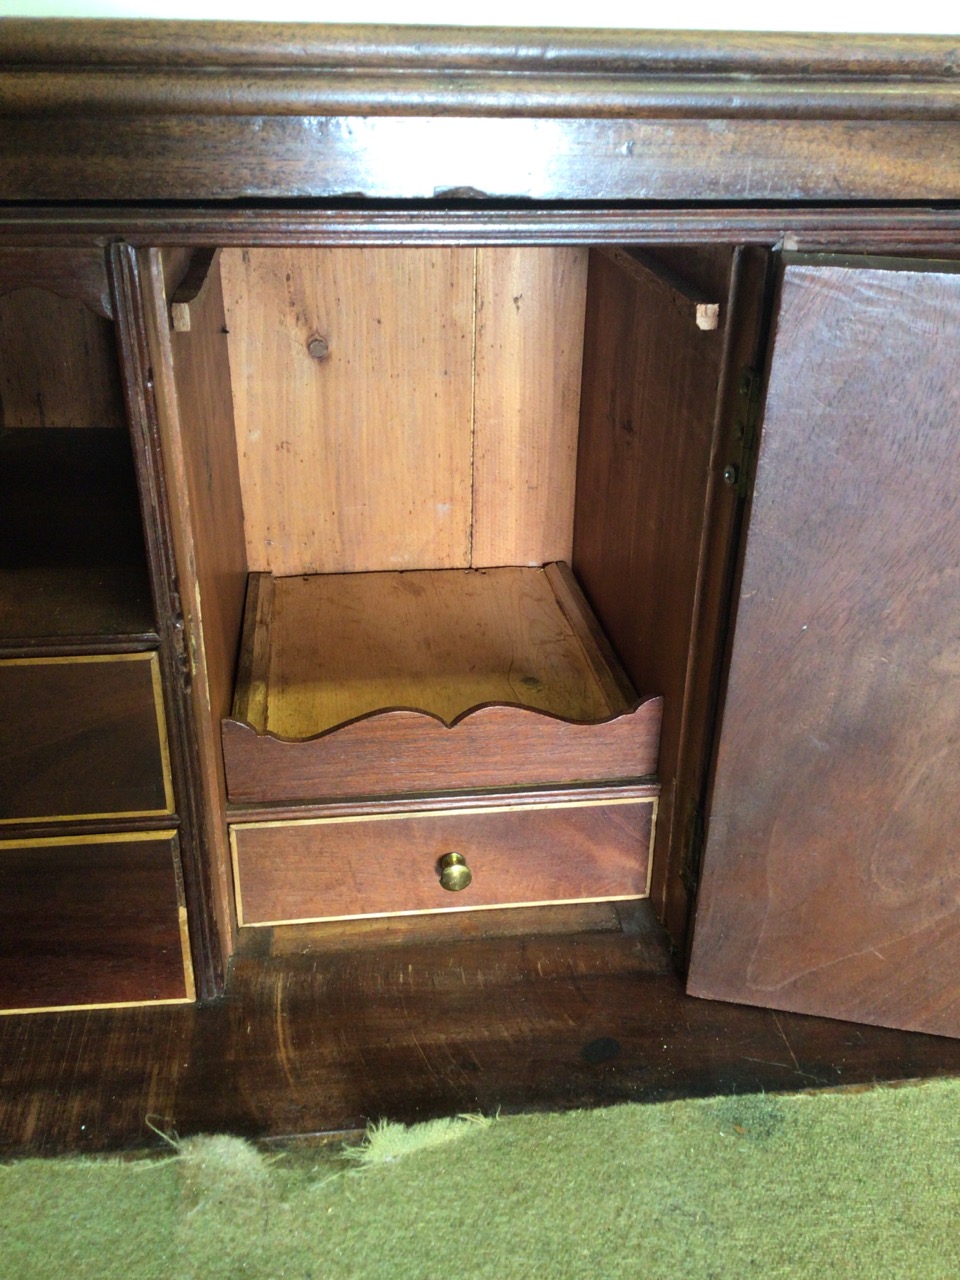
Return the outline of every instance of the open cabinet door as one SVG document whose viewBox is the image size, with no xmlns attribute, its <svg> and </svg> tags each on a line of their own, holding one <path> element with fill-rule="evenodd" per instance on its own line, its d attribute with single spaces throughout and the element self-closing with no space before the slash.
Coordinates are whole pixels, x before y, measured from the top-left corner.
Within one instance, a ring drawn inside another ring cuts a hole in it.
<svg viewBox="0 0 960 1280">
<path fill-rule="evenodd" d="M 696 995 L 960 1037 L 960 275 L 954 263 L 818 257 L 791 257 L 782 273 L 756 478 L 735 612 L 734 631 L 709 810 L 688 987 Z"/>
</svg>

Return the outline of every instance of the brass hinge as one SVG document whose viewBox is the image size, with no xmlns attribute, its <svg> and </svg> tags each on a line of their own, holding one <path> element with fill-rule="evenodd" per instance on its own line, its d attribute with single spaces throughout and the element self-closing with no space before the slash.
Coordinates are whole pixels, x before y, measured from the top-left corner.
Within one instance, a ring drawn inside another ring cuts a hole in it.
<svg viewBox="0 0 960 1280">
<path fill-rule="evenodd" d="M 691 806 L 688 814 L 685 847 L 680 872 L 680 878 L 684 888 L 691 897 L 696 894 L 699 885 L 704 839 L 704 828 L 703 815 L 699 806 Z"/>
<path fill-rule="evenodd" d="M 182 615 L 178 611 L 173 622 L 173 649 L 184 688 L 190 688 L 195 671 L 195 664 L 188 650 L 189 643 L 184 622 Z"/>
<path fill-rule="evenodd" d="M 748 494 L 752 478 L 754 460 L 759 440 L 761 397 L 761 382 L 759 374 L 753 368 L 747 367 L 740 371 L 738 391 L 738 403 L 733 435 L 733 447 L 736 457 L 725 466 L 723 474 L 724 483 L 736 490 L 738 497 L 745 498 Z"/>
</svg>

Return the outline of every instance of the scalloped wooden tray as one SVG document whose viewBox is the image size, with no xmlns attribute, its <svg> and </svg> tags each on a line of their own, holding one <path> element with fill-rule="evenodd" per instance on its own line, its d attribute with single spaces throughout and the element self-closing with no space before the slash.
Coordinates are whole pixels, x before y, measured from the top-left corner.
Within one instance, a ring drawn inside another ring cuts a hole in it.
<svg viewBox="0 0 960 1280">
<path fill-rule="evenodd" d="M 221 726 L 229 798 L 232 803 L 264 803 L 644 778 L 656 773 L 662 699 L 637 697 L 565 564 L 544 567 L 327 575 L 274 579 L 270 574 L 251 574 L 233 715 Z"/>
</svg>

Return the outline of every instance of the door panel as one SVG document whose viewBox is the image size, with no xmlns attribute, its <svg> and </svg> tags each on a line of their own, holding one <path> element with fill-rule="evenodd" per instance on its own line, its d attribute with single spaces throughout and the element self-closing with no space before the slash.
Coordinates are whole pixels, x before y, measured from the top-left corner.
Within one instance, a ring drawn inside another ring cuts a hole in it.
<svg viewBox="0 0 960 1280">
<path fill-rule="evenodd" d="M 795 258 L 783 270 L 757 474 L 745 550 L 708 824 L 688 986 L 692 994 L 960 1036 L 960 375 L 960 277 L 953 266 L 861 259 Z"/>
</svg>

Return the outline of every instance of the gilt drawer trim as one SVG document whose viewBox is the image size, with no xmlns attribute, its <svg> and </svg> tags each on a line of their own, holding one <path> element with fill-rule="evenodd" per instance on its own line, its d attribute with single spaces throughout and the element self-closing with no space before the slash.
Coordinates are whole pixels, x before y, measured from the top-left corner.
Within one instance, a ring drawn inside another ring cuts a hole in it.
<svg viewBox="0 0 960 1280">
<path fill-rule="evenodd" d="M 92 820 L 110 821 L 138 818 L 168 818 L 174 813 L 175 805 L 171 769 L 170 750 L 163 698 L 162 680 L 157 652 L 134 652 L 132 653 L 5 658 L 0 660 L 0 668 L 23 667 L 36 669 L 41 666 L 142 662 L 150 662 L 151 692 L 156 719 L 157 741 L 165 806 L 161 808 L 126 810 L 113 810 L 57 814 L 45 813 L 17 814 L 0 818 L 0 826 L 22 825 L 30 822 L 57 823 Z"/>
<path fill-rule="evenodd" d="M 510 804 L 470 807 L 448 812 L 442 810 L 382 813 L 324 818 L 234 824 L 229 828 L 239 925 L 259 927 L 327 921 L 435 914 L 466 910 L 473 911 L 509 909 L 533 906 L 631 900 L 649 896 L 658 800 L 654 795 L 556 803 L 514 805 Z M 244 835 L 260 831 L 285 830 L 299 834 L 310 828 L 318 829 L 379 823 L 400 823 L 412 820 L 427 820 L 439 833 L 445 819 L 458 826 L 466 819 L 476 818 L 480 821 L 493 815 L 515 814 L 523 820 L 523 837 L 531 838 L 530 819 L 537 812 L 566 812 L 591 809 L 609 809 L 649 805 L 650 829 L 646 846 L 638 850 L 638 857 L 645 860 L 643 890 L 618 893 L 589 893 L 571 896 L 536 896 L 476 903 L 454 899 L 437 907 L 417 906 L 408 908 L 303 914 L 281 914 L 269 919 L 249 919 L 245 916 L 241 842 Z"/>
</svg>

